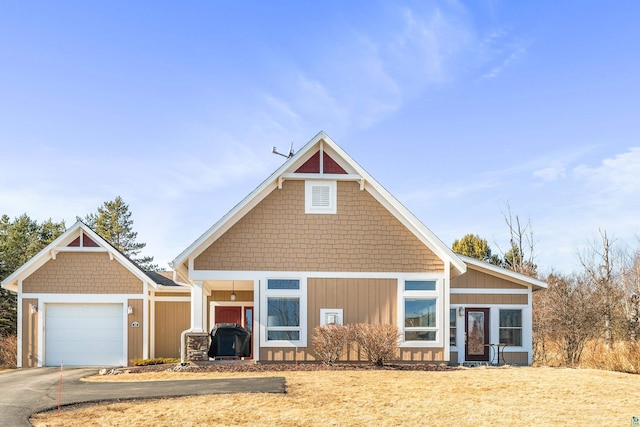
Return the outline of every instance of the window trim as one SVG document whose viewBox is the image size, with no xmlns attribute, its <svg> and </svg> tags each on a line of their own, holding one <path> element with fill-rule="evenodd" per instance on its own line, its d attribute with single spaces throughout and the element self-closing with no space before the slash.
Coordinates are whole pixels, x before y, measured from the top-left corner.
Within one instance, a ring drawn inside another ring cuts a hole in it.
<svg viewBox="0 0 640 427">
<path fill-rule="evenodd" d="M 337 214 L 337 181 L 333 180 L 305 180 L 305 214 Z M 329 191 L 329 206 L 325 207 L 317 206 L 313 206 L 313 199 L 312 195 L 314 186 L 319 186 L 328 187 Z"/>
<path fill-rule="evenodd" d="M 444 275 L 413 275 L 398 278 L 398 326 L 401 337 L 400 338 L 399 347 L 437 347 L 444 348 L 444 337 L 445 333 L 443 329 L 444 326 L 448 327 L 448 310 L 446 322 L 445 321 L 443 312 L 445 307 L 444 289 L 445 279 Z M 434 300 L 436 308 L 435 327 L 405 327 L 405 299 L 415 299 Z M 434 341 L 405 340 L 405 330 L 410 331 L 435 331 L 436 336 Z M 436 285 L 435 290 L 405 290 L 405 282 L 410 281 L 435 281 Z"/>
<path fill-rule="evenodd" d="M 260 347 L 307 347 L 307 287 L 306 278 L 298 277 L 268 277 L 261 283 L 260 314 Z M 271 328 L 267 326 L 268 320 L 268 302 L 269 298 L 295 298 L 299 299 L 299 306 L 300 314 L 299 325 L 291 327 L 281 327 Z M 268 340 L 267 335 L 269 330 L 278 330 L 299 331 L 299 340 Z M 300 284 L 299 289 L 268 289 L 268 280 L 279 280 L 277 279 L 298 280 Z"/>
<path fill-rule="evenodd" d="M 524 310 L 521 308 L 514 308 L 500 307 L 498 310 L 498 319 L 497 323 L 498 329 L 498 338 L 500 341 L 500 334 L 501 330 L 505 329 L 514 330 L 520 330 L 520 345 L 516 345 L 508 344 L 507 347 L 514 348 L 524 348 L 524 341 L 525 337 L 524 332 L 524 325 L 525 321 L 524 316 Z M 520 317 L 521 325 L 518 327 L 505 327 L 501 326 L 500 322 L 501 318 L 502 311 L 520 311 Z"/>
<path fill-rule="evenodd" d="M 458 308 L 449 307 L 449 320 L 450 340 L 449 344 L 450 348 L 457 348 L 457 340 L 458 318 Z M 454 325 L 452 325 L 450 320 L 452 311 L 454 315 Z"/>
</svg>

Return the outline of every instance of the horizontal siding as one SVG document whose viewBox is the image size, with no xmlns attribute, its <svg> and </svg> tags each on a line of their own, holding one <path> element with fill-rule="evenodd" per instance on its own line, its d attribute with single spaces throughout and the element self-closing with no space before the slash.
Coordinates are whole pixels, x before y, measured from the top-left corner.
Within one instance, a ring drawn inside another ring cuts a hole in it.
<svg viewBox="0 0 640 427">
<path fill-rule="evenodd" d="M 456 277 L 451 280 L 451 288 L 475 289 L 526 289 L 526 287 L 492 275 L 468 268 L 466 273 Z"/>
<path fill-rule="evenodd" d="M 451 304 L 495 304 L 520 304 L 524 305 L 528 304 L 528 294 L 451 294 L 450 299 Z"/>
</svg>

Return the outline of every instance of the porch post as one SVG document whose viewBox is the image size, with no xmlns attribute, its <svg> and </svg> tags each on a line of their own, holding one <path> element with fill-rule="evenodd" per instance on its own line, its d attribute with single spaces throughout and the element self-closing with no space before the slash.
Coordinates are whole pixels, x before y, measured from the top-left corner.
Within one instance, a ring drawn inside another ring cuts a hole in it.
<svg viewBox="0 0 640 427">
<path fill-rule="evenodd" d="M 203 283 L 202 281 L 195 281 L 191 289 L 191 332 L 204 332 L 204 306 Z"/>
</svg>

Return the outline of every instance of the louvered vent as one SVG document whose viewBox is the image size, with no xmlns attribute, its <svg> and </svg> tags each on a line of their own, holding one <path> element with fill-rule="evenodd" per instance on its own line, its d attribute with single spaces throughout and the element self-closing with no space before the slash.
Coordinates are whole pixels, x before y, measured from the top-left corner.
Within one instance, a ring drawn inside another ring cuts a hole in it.
<svg viewBox="0 0 640 427">
<path fill-rule="evenodd" d="M 308 214 L 337 214 L 337 182 L 329 180 L 317 180 L 315 181 L 305 181 L 305 212 Z"/>
<path fill-rule="evenodd" d="M 327 185 L 312 185 L 312 207 L 317 208 L 330 208 L 331 204 L 331 196 L 330 187 Z"/>
</svg>

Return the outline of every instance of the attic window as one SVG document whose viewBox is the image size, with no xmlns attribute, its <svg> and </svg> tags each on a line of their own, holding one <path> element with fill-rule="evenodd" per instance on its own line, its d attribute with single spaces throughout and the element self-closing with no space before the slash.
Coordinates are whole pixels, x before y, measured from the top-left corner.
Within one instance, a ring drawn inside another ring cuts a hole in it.
<svg viewBox="0 0 640 427">
<path fill-rule="evenodd" d="M 305 214 L 337 214 L 337 181 L 305 181 Z"/>
</svg>

